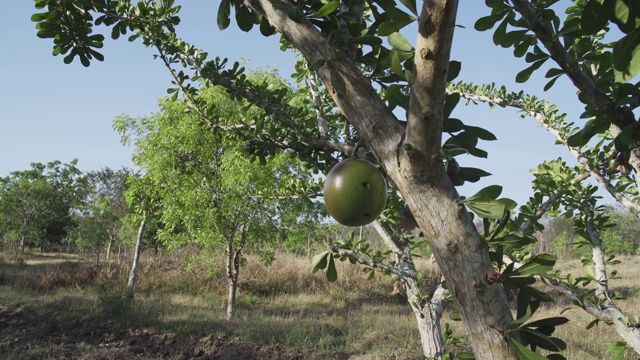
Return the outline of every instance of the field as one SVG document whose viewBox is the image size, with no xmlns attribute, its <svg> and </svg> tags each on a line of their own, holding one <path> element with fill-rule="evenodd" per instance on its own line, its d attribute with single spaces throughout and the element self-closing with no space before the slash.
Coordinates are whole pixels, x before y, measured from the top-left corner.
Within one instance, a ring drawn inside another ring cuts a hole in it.
<svg viewBox="0 0 640 360">
<path fill-rule="evenodd" d="M 17 257 L 0 254 L 0 359 L 119 359 L 123 358 L 168 359 L 421 359 L 419 337 L 410 308 L 400 296 L 392 294 L 394 279 L 379 276 L 369 282 L 357 266 L 338 264 L 339 280 L 333 284 L 328 283 L 320 272 L 313 274 L 308 258 L 282 254 L 269 269 L 251 257 L 241 270 L 237 317 L 231 321 L 225 320 L 226 282 L 221 261 L 210 254 L 191 252 L 164 257 L 144 257 L 134 308 L 127 306 L 121 297 L 128 274 L 128 263 L 115 261 L 106 265 L 96 265 L 95 260 L 60 254 L 35 254 Z M 607 350 L 608 345 L 620 339 L 614 331 L 603 323 L 588 331 L 584 329 L 591 320 L 582 310 L 574 309 L 562 313 L 572 320 L 557 330 L 557 334 L 569 344 L 564 355 L 569 359 L 612 359 L 616 353 Z M 627 296 L 628 300 L 619 302 L 619 306 L 628 313 L 640 313 L 640 257 L 627 257 L 617 268 L 620 277 L 611 281 L 611 287 Z M 539 317 L 557 316 L 570 305 L 562 301 L 543 307 Z M 432 280 L 438 277 L 437 271 L 423 261 L 419 266 Z M 578 273 L 580 266 L 578 261 L 567 261 L 562 267 L 564 271 Z M 462 336 L 460 324 L 449 320 L 446 314 L 444 321 L 450 323 L 455 335 Z M 633 352 L 627 352 L 625 359 L 637 359 Z"/>
</svg>

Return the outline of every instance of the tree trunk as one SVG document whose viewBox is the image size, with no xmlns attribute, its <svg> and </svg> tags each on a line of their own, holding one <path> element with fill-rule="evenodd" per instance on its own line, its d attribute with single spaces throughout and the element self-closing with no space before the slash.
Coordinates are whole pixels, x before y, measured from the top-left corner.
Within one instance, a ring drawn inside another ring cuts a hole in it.
<svg viewBox="0 0 640 360">
<path fill-rule="evenodd" d="M 112 239 L 109 239 L 108 244 L 107 242 L 106 257 L 106 262 L 108 263 L 110 259 L 112 245 L 113 243 Z"/>
<path fill-rule="evenodd" d="M 129 304 L 133 304 L 135 300 L 134 301 L 135 285 L 137 280 L 137 276 L 139 268 L 139 264 L 141 249 L 142 240 L 146 219 L 146 214 L 144 214 L 140 224 L 136 240 L 132 267 L 131 269 L 126 291 L 125 297 Z"/>
<path fill-rule="evenodd" d="M 606 263 L 602 247 L 603 243 L 594 221 L 591 207 L 585 204 L 584 210 L 587 215 L 586 218 L 587 229 L 592 245 L 592 259 L 594 266 L 594 272 L 596 281 L 597 281 L 595 294 L 602 303 L 599 307 L 601 308 L 615 328 L 618 333 L 637 354 L 640 354 L 640 329 L 629 320 L 624 320 L 631 318 L 625 314 L 614 304 L 609 295 L 608 282 L 608 277 L 606 271 Z"/>
<path fill-rule="evenodd" d="M 230 242 L 227 251 L 227 276 L 229 285 L 228 292 L 228 299 L 226 315 L 227 319 L 230 320 L 235 316 L 235 309 L 238 280 L 240 264 L 240 250 L 234 251 L 232 247 L 232 242 Z"/>
<path fill-rule="evenodd" d="M 589 235 L 592 248 L 592 259 L 594 266 L 594 270 L 595 280 L 597 281 L 595 295 L 602 301 L 606 302 L 609 300 L 608 277 L 606 271 L 606 264 L 602 247 L 603 243 L 594 221 L 591 207 L 585 204 L 584 209 L 586 216 L 587 231 Z"/>
<path fill-rule="evenodd" d="M 413 262 L 408 263 L 406 262 L 400 266 L 406 265 L 402 272 L 409 272 L 412 276 L 408 276 L 404 282 L 404 287 L 408 302 L 414 312 L 420 336 L 424 356 L 429 359 L 442 359 L 445 354 L 444 341 L 441 330 L 440 320 L 443 312 L 444 288 L 440 285 L 430 300 L 426 300 L 422 297 L 426 294 L 420 288 L 417 281 L 417 274 Z"/>
<path fill-rule="evenodd" d="M 419 331 L 424 357 L 431 359 L 442 359 L 445 353 L 444 342 L 441 330 L 440 322 L 443 310 L 444 294 L 446 290 L 440 285 L 429 301 L 424 298 L 425 293 L 419 285 L 417 280 L 418 276 L 412 257 L 409 243 L 405 238 L 400 242 L 398 236 L 394 237 L 390 224 L 377 221 L 372 224 L 387 247 L 396 254 L 396 261 L 399 265 L 398 269 L 403 274 L 402 282 L 409 306 L 413 309 Z M 402 218 L 397 227 L 409 233 L 420 232 L 415 220 L 408 209 L 402 211 Z"/>
<path fill-rule="evenodd" d="M 228 298 L 227 308 L 226 315 L 227 319 L 230 320 L 234 318 L 235 314 L 235 308 L 237 288 L 237 279 L 229 279 Z"/>
<path fill-rule="evenodd" d="M 22 254 L 26 253 L 25 252 L 25 250 L 27 235 L 27 229 L 24 227 L 23 227 L 21 236 L 20 237 L 20 244 L 19 244 Z"/>
</svg>

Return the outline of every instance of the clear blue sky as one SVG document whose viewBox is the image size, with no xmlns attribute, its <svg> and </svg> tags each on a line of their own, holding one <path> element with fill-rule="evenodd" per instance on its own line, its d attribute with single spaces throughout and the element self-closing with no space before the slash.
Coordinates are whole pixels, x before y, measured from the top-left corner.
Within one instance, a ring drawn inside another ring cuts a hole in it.
<svg viewBox="0 0 640 360">
<path fill-rule="evenodd" d="M 5 15 L 0 25 L 0 66 L 3 71 L 3 89 L 0 98 L 0 154 L 0 176 L 5 176 L 12 171 L 28 169 L 31 162 L 68 161 L 78 157 L 80 168 L 85 171 L 107 167 L 133 166 L 130 159 L 132 149 L 123 147 L 111 126 L 116 115 L 145 116 L 157 110 L 156 102 L 171 84 L 167 71 L 140 42 L 128 43 L 125 38 L 115 41 L 107 40 L 102 51 L 106 58 L 104 63 L 95 62 L 88 68 L 82 67 L 78 61 L 66 66 L 60 57 L 52 57 L 52 41 L 37 38 L 34 24 L 29 17 L 36 11 L 32 1 L 18 0 L 5 3 Z M 460 189 L 461 194 L 469 196 L 482 187 L 494 184 L 504 185 L 503 195 L 522 203 L 531 195 L 529 170 L 544 160 L 562 157 L 574 163 L 569 153 L 554 143 L 554 139 L 531 119 L 521 120 L 515 111 L 502 109 L 489 110 L 487 106 L 459 107 L 453 115 L 470 124 L 482 126 L 495 133 L 499 140 L 479 145 L 489 152 L 489 159 L 483 160 L 472 157 L 460 157 L 461 165 L 483 168 L 495 175 Z M 494 82 L 499 85 L 505 85 L 511 90 L 523 90 L 554 102 L 578 124 L 582 107 L 575 97 L 576 89 L 564 78 L 560 79 L 552 90 L 546 93 L 542 91 L 544 84 L 543 71 L 533 74 L 538 80 L 523 85 L 514 83 L 516 73 L 526 67 L 524 60 L 513 58 L 511 50 L 496 47 L 491 40 L 491 32 L 479 33 L 472 28 L 475 20 L 490 13 L 481 0 L 461 0 L 457 24 L 465 27 L 456 29 L 452 59 L 462 61 L 461 79 L 479 84 Z M 227 57 L 232 61 L 248 58 L 251 67 L 276 66 L 284 77 L 292 72 L 294 55 L 280 52 L 277 37 L 263 38 L 257 30 L 248 34 L 241 31 L 233 24 L 225 31 L 219 31 L 215 23 L 218 1 L 177 1 L 184 4 L 181 13 L 182 24 L 177 29 L 178 35 L 214 56 Z"/>
</svg>

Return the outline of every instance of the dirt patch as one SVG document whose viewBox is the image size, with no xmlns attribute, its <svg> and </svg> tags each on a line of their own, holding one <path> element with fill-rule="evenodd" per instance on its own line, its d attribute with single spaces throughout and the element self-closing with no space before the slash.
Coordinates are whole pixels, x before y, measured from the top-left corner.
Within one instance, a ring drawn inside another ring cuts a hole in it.
<svg viewBox="0 0 640 360">
<path fill-rule="evenodd" d="M 137 359 L 315 359 L 330 358 L 334 359 L 345 358 L 337 355 L 323 356 L 304 350 L 288 348 L 279 345 L 269 346 L 260 346 L 243 341 L 238 338 L 169 334 L 146 328 L 126 328 L 103 316 L 92 316 L 76 319 L 63 319 L 59 313 L 38 314 L 25 308 L 0 307 L 0 358 L 27 359 L 94 359 L 103 360 L 136 358 Z"/>
</svg>

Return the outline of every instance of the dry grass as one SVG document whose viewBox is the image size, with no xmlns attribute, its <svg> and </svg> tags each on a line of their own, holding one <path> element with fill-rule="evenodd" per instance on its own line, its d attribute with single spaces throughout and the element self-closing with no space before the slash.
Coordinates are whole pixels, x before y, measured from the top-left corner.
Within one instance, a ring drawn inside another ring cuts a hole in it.
<svg viewBox="0 0 640 360">
<path fill-rule="evenodd" d="M 212 254 L 187 251 L 164 258 L 143 258 L 135 309 L 127 308 L 122 301 L 122 291 L 128 275 L 129 262 L 115 263 L 100 267 L 78 257 L 48 256 L 29 257 L 16 261 L 0 256 L 0 306 L 27 306 L 38 313 L 64 313 L 69 318 L 94 313 L 106 314 L 125 324 L 154 328 L 167 333 L 239 337 L 257 344 L 266 345 L 280 344 L 291 347 L 306 348 L 328 356 L 349 356 L 360 359 L 413 358 L 419 356 L 421 347 L 413 316 L 407 304 L 400 299 L 389 295 L 393 287 L 393 279 L 378 276 L 372 281 L 367 281 L 360 268 L 346 263 L 338 263 L 338 281 L 332 284 L 327 282 L 322 272 L 313 273 L 308 259 L 291 255 L 279 255 L 273 266 L 267 267 L 250 257 L 242 269 L 236 320 L 225 321 L 226 282 L 221 259 Z M 569 359 L 613 359 L 614 353 L 606 350 L 607 345 L 620 340 L 614 330 L 603 323 L 587 332 L 585 328 L 591 319 L 585 312 L 575 308 L 562 314 L 571 320 L 569 324 L 559 327 L 556 334 L 569 344 L 564 355 Z M 611 288 L 629 297 L 628 301 L 619 301 L 617 305 L 630 314 L 640 313 L 640 283 L 636 280 L 640 271 L 640 257 L 625 257 L 617 268 L 619 275 L 609 283 Z M 570 305 L 562 301 L 541 308 L 536 317 L 558 316 Z M 580 262 L 568 261 L 561 265 L 564 271 L 579 274 Z M 432 280 L 438 278 L 437 272 L 423 261 L 419 266 Z M 454 333 L 462 336 L 460 323 L 453 323 Z M 629 351 L 625 359 L 638 358 Z"/>
</svg>

